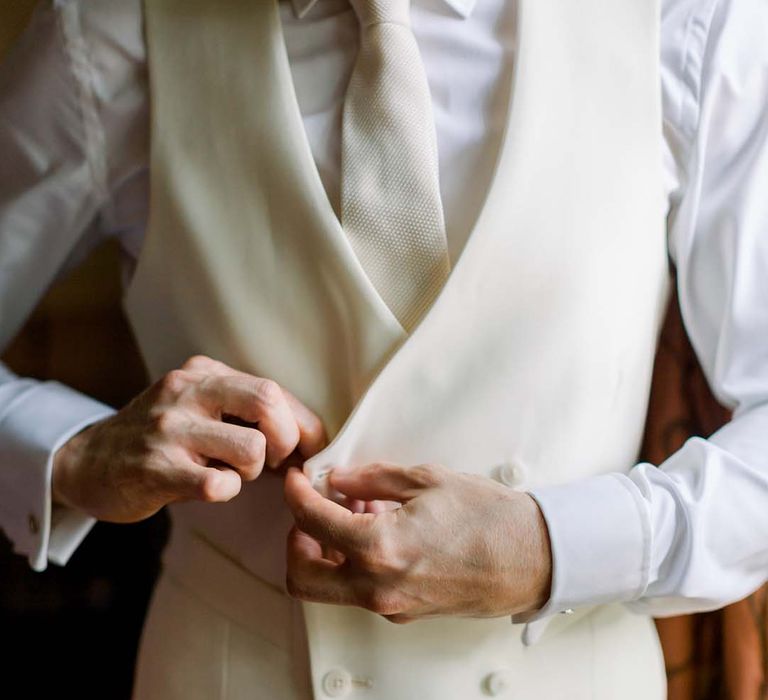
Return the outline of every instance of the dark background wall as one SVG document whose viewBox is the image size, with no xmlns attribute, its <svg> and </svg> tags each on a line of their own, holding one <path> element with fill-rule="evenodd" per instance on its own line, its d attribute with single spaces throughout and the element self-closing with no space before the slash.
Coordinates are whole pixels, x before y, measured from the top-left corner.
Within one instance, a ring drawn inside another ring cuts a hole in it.
<svg viewBox="0 0 768 700">
<path fill-rule="evenodd" d="M 0 697 L 68 697 L 127 700 L 130 696 L 135 651 L 148 599 L 158 568 L 158 556 L 166 537 L 167 521 L 163 514 L 136 525 L 98 524 L 64 569 L 51 564 L 44 573 L 33 573 L 24 558 L 14 555 L 7 540 L 0 534 L 0 624 L 2 684 Z M 134 342 L 119 307 L 117 248 L 109 244 L 97 252 L 81 269 L 52 289 L 3 358 L 17 373 L 45 379 L 54 378 L 118 408 L 147 384 Z M 24 695 L 5 695 L 8 687 L 24 688 Z"/>
</svg>

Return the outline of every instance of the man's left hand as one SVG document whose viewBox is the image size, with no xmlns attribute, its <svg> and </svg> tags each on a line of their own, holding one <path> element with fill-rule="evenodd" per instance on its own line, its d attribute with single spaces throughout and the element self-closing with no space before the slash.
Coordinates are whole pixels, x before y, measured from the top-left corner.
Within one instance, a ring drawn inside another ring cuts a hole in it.
<svg viewBox="0 0 768 700">
<path fill-rule="evenodd" d="M 363 607 L 398 623 L 438 616 L 493 617 L 539 610 L 549 597 L 552 564 L 546 522 L 533 498 L 486 478 L 459 473 L 432 464 L 408 468 L 387 464 L 375 464 L 352 471 L 334 470 L 329 476 L 331 486 L 350 500 L 398 502 L 399 508 L 376 513 L 355 513 L 316 492 L 303 472 L 292 468 L 286 476 L 285 495 L 297 525 L 288 537 L 288 592 L 303 600 Z M 340 554 L 330 559 L 323 555 L 331 549 Z"/>
</svg>

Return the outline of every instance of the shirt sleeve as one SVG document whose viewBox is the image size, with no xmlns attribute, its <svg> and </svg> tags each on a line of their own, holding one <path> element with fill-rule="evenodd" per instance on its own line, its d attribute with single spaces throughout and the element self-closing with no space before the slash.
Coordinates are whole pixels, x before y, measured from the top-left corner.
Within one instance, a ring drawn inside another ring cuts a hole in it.
<svg viewBox="0 0 768 700">
<path fill-rule="evenodd" d="M 64 565 L 96 521 L 77 511 L 52 505 L 50 489 L 53 457 L 57 449 L 75 434 L 87 426 L 112 414 L 114 410 L 55 382 L 41 382 L 16 377 L 0 364 L 0 495 L 0 526 L 13 543 L 16 552 L 27 557 L 32 568 L 41 571 L 45 569 L 48 560 Z"/>
<path fill-rule="evenodd" d="M 609 474 L 566 485 L 532 489 L 550 530 L 554 565 L 551 599 L 530 621 L 570 608 L 618 601 L 641 613 L 663 616 L 717 608 L 750 594 L 768 579 L 768 284 L 768 45 L 764 40 L 764 27 L 768 26 L 768 4 L 747 0 L 721 0 L 699 4 L 684 24 L 687 53 L 679 62 L 668 62 L 666 80 L 677 79 L 675 94 L 665 105 L 668 137 L 673 146 L 679 188 L 673 192 L 669 234 L 669 251 L 676 265 L 679 297 L 685 327 L 717 400 L 733 410 L 733 420 L 707 439 L 694 437 L 661 465 L 639 464 L 627 474 Z M 686 3 L 681 0 L 668 4 L 678 12 Z"/>
<path fill-rule="evenodd" d="M 69 269 L 94 246 L 100 234 L 96 224 L 108 196 L 101 133 L 84 75 L 88 58 L 80 36 L 76 3 L 58 5 L 42 2 L 26 31 L 0 66 L 0 212 L 0 350 L 6 347 L 55 278 Z M 12 541 L 16 552 L 27 556 L 34 569 L 43 570 L 49 559 L 63 564 L 91 527 L 93 520 L 73 511 L 52 507 L 50 491 L 52 456 L 61 444 L 85 426 L 113 413 L 112 409 L 55 382 L 42 382 L 17 377 L 0 365 L 0 527 Z"/>
</svg>

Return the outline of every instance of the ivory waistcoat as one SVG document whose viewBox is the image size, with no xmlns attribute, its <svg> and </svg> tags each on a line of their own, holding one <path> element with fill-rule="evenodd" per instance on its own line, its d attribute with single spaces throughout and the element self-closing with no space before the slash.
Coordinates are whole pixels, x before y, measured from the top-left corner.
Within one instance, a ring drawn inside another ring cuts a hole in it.
<svg viewBox="0 0 768 700">
<path fill-rule="evenodd" d="M 666 293 L 667 265 L 661 175 L 657 0 L 518 0 L 519 40 L 506 128 L 492 183 L 475 226 L 440 295 L 421 323 L 408 336 L 378 295 L 356 259 L 323 189 L 305 134 L 292 83 L 276 0 L 146 0 L 152 103 L 151 209 L 148 234 L 125 304 L 150 372 L 156 378 L 198 352 L 283 384 L 321 416 L 333 441 L 304 467 L 319 481 L 330 465 L 355 466 L 382 459 L 408 465 L 430 462 L 491 477 L 502 464 L 525 465 L 526 486 L 565 482 L 598 473 L 628 469 L 635 463 L 643 428 L 655 345 Z M 508 622 L 452 620 L 397 628 L 364 611 L 305 605 L 314 690 L 322 698 L 324 674 L 342 659 L 358 673 L 379 676 L 369 698 L 429 698 L 437 667 L 452 698 L 472 698 L 489 649 L 519 644 L 519 630 Z M 172 507 L 175 532 L 194 531 L 257 579 L 273 587 L 283 587 L 285 535 L 290 524 L 279 478 L 261 477 L 227 505 L 187 504 Z M 397 661 L 416 658 L 421 669 L 404 680 Z M 450 639 L 450 651 L 430 653 L 429 640 Z"/>
</svg>

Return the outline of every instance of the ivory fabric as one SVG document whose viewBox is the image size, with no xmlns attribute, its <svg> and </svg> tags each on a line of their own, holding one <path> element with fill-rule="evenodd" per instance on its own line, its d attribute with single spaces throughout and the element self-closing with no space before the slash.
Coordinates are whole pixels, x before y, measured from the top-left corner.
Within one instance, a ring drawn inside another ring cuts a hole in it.
<svg viewBox="0 0 768 700">
<path fill-rule="evenodd" d="M 549 530 L 559 543 L 556 562 L 558 585 L 549 610 L 594 602 L 596 580 L 610 582 L 634 564 L 636 551 L 644 551 L 645 566 L 635 574 L 642 597 L 626 605 L 645 613 L 665 614 L 720 605 L 751 592 L 765 576 L 765 518 L 768 399 L 765 356 L 760 339 L 766 336 L 765 278 L 768 207 L 758 185 L 767 178 L 768 141 L 765 137 L 768 54 L 761 29 L 768 21 L 768 6 L 761 0 L 663 0 L 660 32 L 663 150 L 668 251 L 679 272 L 678 287 L 687 330 L 719 400 L 737 410 L 728 425 L 707 439 L 692 439 L 660 465 L 638 464 L 623 477 L 569 485 L 564 507 L 546 508 Z M 6 263 L 0 274 L 0 341 L 7 342 L 56 275 L 63 275 L 106 236 L 118 238 L 124 248 L 127 280 L 143 245 L 148 204 L 148 173 L 146 55 L 140 0 L 64 0 L 53 5 L 41 2 L 30 27 L 2 67 L 0 151 L 8 155 L 0 168 L 0 255 Z M 516 3 L 503 0 L 413 0 L 412 21 L 433 91 L 447 235 L 452 258 L 456 260 L 479 210 L 502 135 L 517 36 Z M 70 434 L 114 410 L 54 382 L 41 382 L 0 370 L 0 491 L 8 495 L 0 512 L 0 526 L 35 569 L 66 561 L 94 523 L 87 515 L 50 506 L 49 481 L 52 453 Z M 285 0 L 280 14 L 296 99 L 321 183 L 334 210 L 338 210 L 342 94 L 356 54 L 357 21 L 346 0 Z M 616 507 L 603 507 L 634 494 L 635 500 Z M 605 542 L 595 557 L 593 542 Z"/>
<path fill-rule="evenodd" d="M 430 92 L 416 40 L 410 27 L 410 0 L 354 0 L 353 6 L 360 22 L 360 41 L 358 54 L 346 93 L 343 118 L 342 162 L 342 225 L 367 276 L 404 328 L 411 329 L 438 294 L 447 277 L 450 268 L 439 182 L 438 155 Z"/>
<path fill-rule="evenodd" d="M 452 625 L 438 619 L 417 628 L 418 645 L 407 650 L 380 643 L 394 627 L 384 620 L 362 617 L 369 657 L 364 667 L 350 663 L 358 637 L 339 644 L 335 662 L 313 687 L 307 660 L 305 628 L 300 608 L 291 607 L 291 601 L 225 558 L 200 537 L 188 531 L 183 541 L 176 540 L 173 561 L 168 562 L 155 590 L 141 643 L 134 693 L 135 700 L 324 700 L 332 696 L 352 700 L 484 700 L 489 697 L 594 700 L 661 700 L 665 695 L 659 648 L 651 619 L 628 614 L 618 604 L 601 607 L 584 625 L 564 616 L 557 618 L 540 643 L 527 649 L 520 643 L 520 626 L 512 630 L 510 644 L 508 621 L 466 621 L 472 643 L 478 645 L 470 655 Z M 490 633 L 496 626 L 508 634 L 508 643 L 499 647 L 499 634 Z M 445 662 L 436 666 L 434 657 L 442 655 Z"/>
<path fill-rule="evenodd" d="M 620 0 L 607 8 L 597 0 L 574 5 L 566 0 L 523 0 L 518 9 L 521 41 L 504 140 L 481 214 L 443 289 L 421 322 L 409 334 L 398 322 L 359 263 L 323 189 L 304 139 L 275 2 L 154 0 L 146 5 L 153 101 L 152 198 L 149 232 L 126 298 L 126 308 L 152 375 L 158 376 L 192 353 L 204 352 L 247 371 L 271 377 L 293 391 L 322 417 L 334 441 L 305 466 L 320 488 L 328 467 L 386 460 L 409 465 L 433 460 L 455 469 L 494 477 L 504 465 L 525 465 L 531 488 L 632 467 L 642 432 L 655 343 L 667 289 L 658 80 L 658 8 L 652 1 Z M 365 698 L 481 698 L 496 672 L 514 676 L 516 690 L 531 697 L 558 697 L 562 689 L 524 647 L 526 628 L 503 618 L 483 621 L 455 619 L 398 628 L 363 610 L 305 605 L 312 692 L 322 698 L 338 672 L 366 681 Z M 605 608 L 597 607 L 538 630 L 536 651 L 547 664 L 578 669 L 567 681 L 571 697 L 662 698 L 663 672 L 657 639 L 648 620 L 616 607 L 603 627 Z M 283 587 L 285 536 L 292 520 L 282 504 L 280 479 L 259 479 L 224 509 L 198 503 L 173 506 L 174 536 L 166 554 L 168 563 L 184 559 L 182 542 L 193 533 L 202 534 L 209 547 L 273 590 Z M 599 660 L 583 642 L 595 628 L 612 657 Z M 182 117 L 211 103 L 219 107 L 203 122 Z M 614 677 L 611 670 L 631 658 L 634 672 Z M 615 585 L 634 595 L 635 572 Z"/>
<path fill-rule="evenodd" d="M 133 697 L 137 700 L 243 700 L 255 698 L 266 700 L 310 700 L 312 694 L 307 664 L 306 635 L 300 608 L 280 590 L 267 585 L 212 548 L 201 535 L 188 531 L 183 538 L 176 537 L 173 557 L 166 559 L 164 568 L 153 594 L 138 656 Z"/>
</svg>

